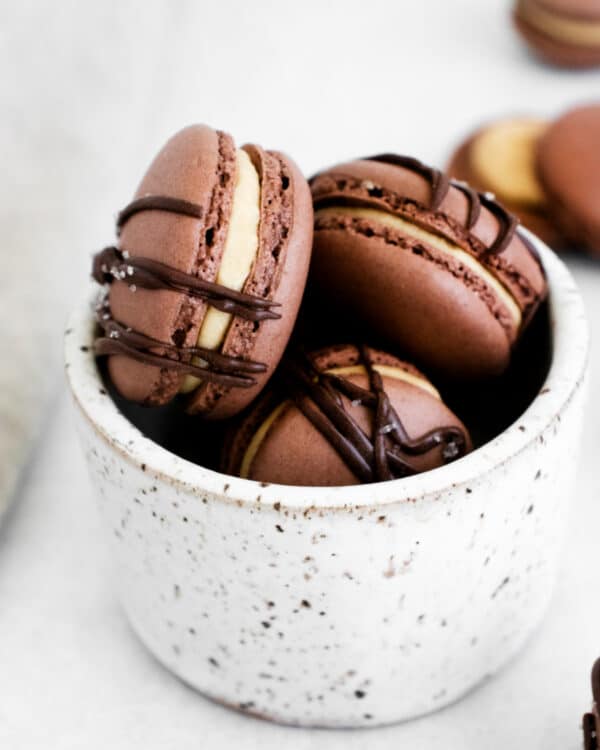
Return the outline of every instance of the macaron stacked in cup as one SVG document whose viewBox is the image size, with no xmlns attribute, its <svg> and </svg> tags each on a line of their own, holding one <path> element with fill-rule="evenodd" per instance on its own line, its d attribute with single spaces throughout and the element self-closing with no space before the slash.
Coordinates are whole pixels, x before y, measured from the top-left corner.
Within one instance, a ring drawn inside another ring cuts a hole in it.
<svg viewBox="0 0 600 750">
<path fill-rule="evenodd" d="M 517 230 L 518 220 L 496 200 L 410 157 L 387 154 L 358 159 L 321 171 L 308 183 L 289 156 L 250 144 L 237 149 L 231 136 L 204 126 L 191 126 L 173 136 L 152 162 L 131 203 L 117 215 L 117 242 L 95 255 L 92 275 L 102 288 L 98 295 L 96 353 L 110 385 L 121 398 L 151 407 L 166 406 L 187 411 L 198 425 L 214 425 L 214 440 L 221 439 L 216 420 L 226 425 L 220 470 L 249 479 L 290 485 L 337 486 L 400 479 L 459 459 L 474 447 L 468 428 L 442 400 L 445 383 L 484 383 L 505 373 L 520 339 L 547 294 L 543 269 L 527 238 Z M 307 325 L 312 301 L 332 300 L 346 324 L 329 332 L 326 344 L 316 347 L 318 324 Z M 303 300 L 303 324 L 295 323 Z M 373 332 L 374 344 L 364 332 Z"/>
<path fill-rule="evenodd" d="M 106 248 L 94 258 L 93 278 L 110 286 L 98 320 L 105 333 L 97 342 L 98 354 L 108 355 L 108 373 L 117 390 L 126 398 L 149 405 L 164 405 L 180 394 L 185 396 L 187 411 L 216 419 L 235 415 L 260 392 L 278 364 L 290 336 L 306 281 L 312 237 L 312 211 L 309 189 L 295 164 L 283 155 L 250 145 L 236 150 L 232 137 L 202 125 L 183 129 L 170 140 L 151 164 L 132 202 L 118 216 L 119 246 Z"/>
</svg>

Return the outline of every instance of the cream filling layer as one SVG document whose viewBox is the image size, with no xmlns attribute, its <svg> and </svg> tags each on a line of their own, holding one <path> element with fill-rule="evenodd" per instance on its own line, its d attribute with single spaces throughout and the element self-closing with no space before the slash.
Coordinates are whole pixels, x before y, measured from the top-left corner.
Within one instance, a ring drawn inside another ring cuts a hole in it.
<svg viewBox="0 0 600 750">
<path fill-rule="evenodd" d="M 259 244 L 260 200 L 260 182 L 258 173 L 247 153 L 239 148 L 236 152 L 236 174 L 231 213 L 216 283 L 236 291 L 241 291 L 250 273 L 258 252 Z M 222 345 L 233 315 L 213 308 L 209 305 L 199 331 L 197 345 L 212 350 L 216 350 Z M 193 376 L 187 375 L 179 391 L 186 393 L 192 391 L 200 384 L 201 380 Z"/>
<path fill-rule="evenodd" d="M 480 179 L 492 191 L 509 202 L 541 207 L 546 203 L 544 194 L 536 174 L 535 161 L 536 148 L 539 140 L 547 127 L 547 122 L 536 119 L 518 119 L 503 121 L 486 128 L 476 137 L 471 146 L 470 153 L 471 164 Z"/>
<path fill-rule="evenodd" d="M 527 0 L 521 0 L 518 9 L 518 15 L 532 26 L 548 36 L 563 42 L 575 45 L 592 46 L 600 45 L 600 22 L 590 20 L 569 18 L 557 14 Z"/>
<path fill-rule="evenodd" d="M 374 221 L 394 229 L 411 238 L 419 240 L 456 260 L 479 276 L 497 295 L 508 310 L 517 328 L 520 326 L 522 317 L 520 309 L 511 293 L 502 285 L 500 281 L 485 268 L 471 255 L 458 246 L 435 234 L 428 232 L 420 227 L 394 215 L 381 210 L 351 206 L 332 206 L 320 209 L 315 213 L 315 218 L 330 216 L 342 215 Z"/>
<path fill-rule="evenodd" d="M 291 405 L 292 401 L 286 400 L 279 404 L 264 420 L 257 429 L 249 443 L 241 463 L 239 474 L 241 478 L 248 478 L 255 458 L 271 427 L 280 414 Z M 389 365 L 375 364 L 373 368 L 383 376 L 393 378 L 404 381 L 425 391 L 437 399 L 441 400 L 440 394 L 428 380 L 399 368 Z M 341 376 L 358 375 L 367 375 L 364 365 L 351 365 L 351 366 L 332 368 L 324 372 Z"/>
</svg>

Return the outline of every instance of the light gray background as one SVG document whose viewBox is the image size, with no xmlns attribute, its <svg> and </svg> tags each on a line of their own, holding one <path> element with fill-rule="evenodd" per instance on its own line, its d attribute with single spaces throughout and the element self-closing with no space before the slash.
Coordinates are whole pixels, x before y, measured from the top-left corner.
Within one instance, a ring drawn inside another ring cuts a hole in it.
<svg viewBox="0 0 600 750">
<path fill-rule="evenodd" d="M 354 732 L 311 732 L 277 727 L 233 714 L 204 700 L 169 675 L 137 644 L 115 601 L 111 584 L 112 569 L 70 418 L 68 400 L 59 382 L 59 333 L 66 309 L 85 283 L 91 252 L 112 240 L 112 217 L 128 200 L 149 159 L 175 129 L 200 120 L 232 132 L 238 142 L 253 141 L 290 152 L 307 174 L 338 159 L 391 149 L 442 164 L 451 147 L 469 128 L 488 118 L 513 113 L 552 115 L 575 103 L 600 96 L 600 72 L 564 73 L 534 64 L 510 29 L 508 3 L 501 0 L 313 2 L 116 2 L 10 3 L 0 0 L 0 142 L 3 156 L 0 195 L 1 250 L 0 399 L 19 404 L 25 426 L 0 477 L 14 474 L 29 435 L 40 433 L 0 535 L 0 749 L 153 750 L 157 748 L 233 750 L 314 750 L 411 748 L 573 750 L 580 747 L 579 719 L 589 700 L 588 671 L 600 650 L 600 611 L 597 536 L 600 521 L 598 456 L 600 403 L 593 380 L 582 464 L 561 575 L 548 618 L 521 656 L 495 679 L 458 704 L 434 716 L 392 728 Z M 576 260 L 570 264 L 582 286 L 593 326 L 600 316 L 600 266 Z"/>
</svg>

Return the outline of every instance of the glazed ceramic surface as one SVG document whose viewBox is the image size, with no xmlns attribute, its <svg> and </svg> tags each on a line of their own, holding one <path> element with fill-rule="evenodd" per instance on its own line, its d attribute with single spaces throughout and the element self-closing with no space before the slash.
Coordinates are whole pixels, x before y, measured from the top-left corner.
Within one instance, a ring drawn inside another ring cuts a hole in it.
<svg viewBox="0 0 600 750">
<path fill-rule="evenodd" d="M 454 464 L 407 479 L 351 488 L 309 488 L 268 486 L 219 474 L 178 458 L 142 435 L 118 410 L 102 385 L 91 349 L 94 328 L 89 301 L 74 313 L 66 338 L 67 371 L 75 401 L 78 426 L 98 503 L 113 547 L 121 602 L 138 636 L 164 665 L 207 696 L 243 711 L 284 723 L 337 727 L 371 726 L 406 719 L 446 706 L 499 669 L 520 648 L 539 623 L 551 595 L 575 470 L 583 408 L 587 360 L 587 329 L 580 297 L 566 268 L 548 249 L 537 243 L 550 281 L 554 360 L 541 392 L 520 419 L 500 436 Z"/>
</svg>

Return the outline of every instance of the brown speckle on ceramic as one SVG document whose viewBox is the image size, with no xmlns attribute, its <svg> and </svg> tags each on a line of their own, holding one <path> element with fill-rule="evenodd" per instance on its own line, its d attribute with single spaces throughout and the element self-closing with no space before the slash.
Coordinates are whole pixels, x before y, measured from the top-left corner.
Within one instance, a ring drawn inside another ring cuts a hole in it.
<svg viewBox="0 0 600 750">
<path fill-rule="evenodd" d="M 539 622 L 551 595 L 574 472 L 582 417 L 588 338 L 581 303 L 561 262 L 541 246 L 550 284 L 555 353 L 545 393 L 536 399 L 518 423 L 497 438 L 454 464 L 402 480 L 354 487 L 312 488 L 269 486 L 221 475 L 176 457 L 139 433 L 98 389 L 101 384 L 92 353 L 79 350 L 90 343 L 93 325 L 88 310 L 76 312 L 66 344 L 70 381 L 77 407 L 77 421 L 95 493 L 113 547 L 121 602 L 137 634 L 155 656 L 182 679 L 211 698 L 255 716 L 297 725 L 340 727 L 372 726 L 414 717 L 449 704 L 498 669 L 515 654 Z"/>
</svg>

